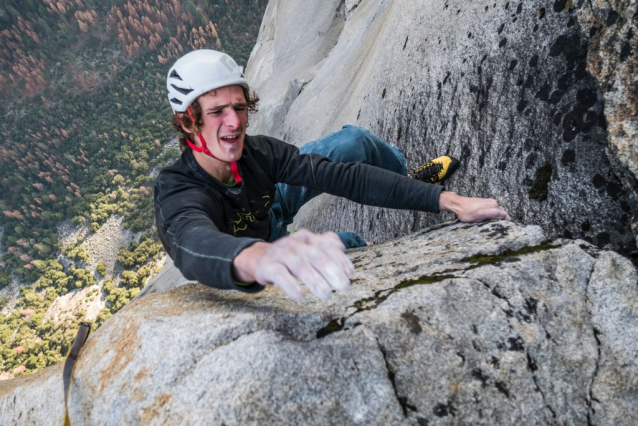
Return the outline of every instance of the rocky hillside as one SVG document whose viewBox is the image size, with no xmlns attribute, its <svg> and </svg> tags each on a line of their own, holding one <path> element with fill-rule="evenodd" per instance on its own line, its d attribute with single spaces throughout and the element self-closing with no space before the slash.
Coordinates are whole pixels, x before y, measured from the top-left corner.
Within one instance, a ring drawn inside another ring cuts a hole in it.
<svg viewBox="0 0 638 426">
<path fill-rule="evenodd" d="M 612 252 L 599 250 L 584 241 L 546 241 L 541 228 L 501 221 L 476 225 L 458 224 L 422 231 L 400 239 L 349 252 L 357 270 L 350 288 L 325 302 L 310 296 L 297 303 L 275 288 L 253 295 L 219 291 L 199 285 L 188 285 L 166 293 L 149 294 L 134 301 L 104 324 L 88 341 L 78 362 L 70 395 L 70 416 L 76 424 L 375 424 L 584 424 L 609 425 L 638 423 L 636 392 L 638 385 L 638 272 L 627 259 Z M 15 419 L 36 424 L 62 421 L 63 411 L 61 364 L 30 376 L 0 383 L 0 424 L 11 424 Z"/>
<path fill-rule="evenodd" d="M 251 120 L 251 130 L 285 138 L 299 146 L 349 123 L 366 127 L 402 149 L 412 166 L 447 153 L 462 159 L 462 166 L 451 186 L 458 193 L 497 197 L 517 221 L 541 225 L 548 235 L 582 238 L 601 247 L 617 249 L 627 256 L 638 257 L 636 249 L 638 174 L 638 101 L 636 83 L 638 20 L 636 3 L 624 1 L 547 0 L 517 1 L 431 2 L 332 0 L 308 4 L 286 0 L 271 0 L 246 74 L 262 97 L 261 111 Z M 354 231 L 373 241 L 395 237 L 448 218 L 365 207 L 323 196 L 300 213 L 297 226 L 321 230 Z"/>
</svg>

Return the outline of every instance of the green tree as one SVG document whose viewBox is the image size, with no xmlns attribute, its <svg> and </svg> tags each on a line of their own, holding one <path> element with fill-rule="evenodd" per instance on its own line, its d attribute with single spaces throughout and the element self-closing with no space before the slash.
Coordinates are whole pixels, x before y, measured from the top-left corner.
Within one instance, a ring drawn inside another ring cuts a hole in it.
<svg viewBox="0 0 638 426">
<path fill-rule="evenodd" d="M 138 286 L 140 281 L 137 273 L 130 271 L 123 271 L 122 274 L 121 283 L 130 287 L 136 287 Z"/>
<path fill-rule="evenodd" d="M 105 276 L 106 272 L 106 267 L 104 263 L 100 261 L 97 265 L 96 268 L 96 272 L 102 276 L 103 277 Z"/>
<path fill-rule="evenodd" d="M 0 271 L 0 289 L 4 288 L 5 287 L 12 282 L 11 277 L 11 276 L 4 272 Z"/>
</svg>

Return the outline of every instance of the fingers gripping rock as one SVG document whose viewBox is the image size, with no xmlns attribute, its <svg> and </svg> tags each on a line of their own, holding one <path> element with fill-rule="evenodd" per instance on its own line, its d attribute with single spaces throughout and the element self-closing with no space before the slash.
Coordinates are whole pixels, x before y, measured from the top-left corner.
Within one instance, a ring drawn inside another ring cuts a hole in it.
<svg viewBox="0 0 638 426">
<path fill-rule="evenodd" d="M 301 281 L 318 297 L 325 300 L 331 297 L 333 290 L 343 291 L 349 287 L 349 278 L 354 271 L 354 267 L 344 252 L 345 248 L 336 234 L 328 233 L 318 235 L 302 229 L 289 237 L 283 238 L 270 245 L 256 262 L 256 280 L 262 284 L 273 284 L 279 286 L 289 295 L 294 298 L 303 297 L 303 290 L 296 281 Z"/>
</svg>

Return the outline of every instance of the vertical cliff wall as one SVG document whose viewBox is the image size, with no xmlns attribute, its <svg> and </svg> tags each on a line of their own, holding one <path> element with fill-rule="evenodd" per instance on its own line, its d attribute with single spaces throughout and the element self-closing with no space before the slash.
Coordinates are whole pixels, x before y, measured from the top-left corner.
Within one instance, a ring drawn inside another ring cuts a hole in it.
<svg viewBox="0 0 638 426">
<path fill-rule="evenodd" d="M 273 0 L 269 3 L 259 39 L 246 70 L 253 87 L 262 97 L 262 110 L 251 119 L 251 132 L 270 134 L 300 146 L 348 123 L 365 127 L 404 150 L 410 166 L 446 153 L 456 156 L 464 163 L 449 188 L 465 195 L 492 196 L 501 200 L 516 221 L 541 225 L 552 236 L 580 237 L 605 247 L 636 256 L 636 204 L 638 160 L 636 54 L 636 3 L 628 1 L 489 1 L 463 2 L 454 0 L 415 2 L 405 0 L 365 1 L 326 1 L 310 6 L 289 0 Z M 385 240 L 450 217 L 365 207 L 323 195 L 300 213 L 296 225 L 318 230 L 352 230 L 371 240 Z"/>
</svg>

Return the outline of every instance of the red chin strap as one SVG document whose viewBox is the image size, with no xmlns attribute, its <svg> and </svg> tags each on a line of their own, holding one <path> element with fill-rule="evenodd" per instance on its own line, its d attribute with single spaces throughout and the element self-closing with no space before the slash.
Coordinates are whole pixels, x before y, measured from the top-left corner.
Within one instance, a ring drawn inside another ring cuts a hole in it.
<svg viewBox="0 0 638 426">
<path fill-rule="evenodd" d="M 186 141 L 190 148 L 198 152 L 203 153 L 219 161 L 226 162 L 228 161 L 221 160 L 213 155 L 207 147 L 206 141 L 204 139 L 201 133 L 197 133 L 202 147 L 198 147 L 187 138 Z M 241 175 L 240 175 L 238 166 L 236 161 L 230 162 L 231 171 L 233 175 L 235 183 L 240 183 L 243 181 Z M 193 122 L 195 121 L 190 109 L 188 106 L 187 111 Z"/>
</svg>

